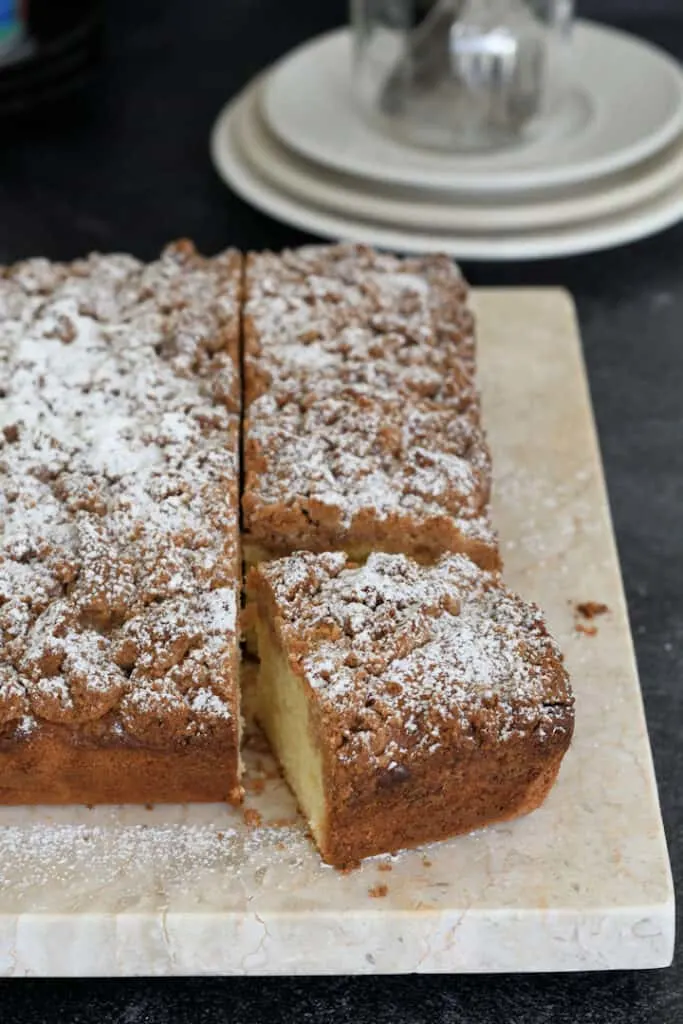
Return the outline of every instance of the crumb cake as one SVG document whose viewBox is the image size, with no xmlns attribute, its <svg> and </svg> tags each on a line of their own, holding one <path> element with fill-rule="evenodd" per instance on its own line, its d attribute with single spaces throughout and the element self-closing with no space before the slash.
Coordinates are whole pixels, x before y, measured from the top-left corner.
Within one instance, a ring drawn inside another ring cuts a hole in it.
<svg viewBox="0 0 683 1024">
<path fill-rule="evenodd" d="M 362 246 L 342 245 L 249 255 L 246 266 L 244 324 L 244 552 L 248 565 L 302 548 L 313 551 L 344 550 L 359 560 L 373 550 L 398 551 L 429 560 L 447 551 L 464 552 L 486 568 L 499 567 L 499 552 L 488 509 L 491 481 L 490 460 L 482 425 L 474 375 L 474 334 L 466 287 L 455 265 L 445 257 L 406 259 L 376 253 Z"/>
<path fill-rule="evenodd" d="M 250 572 L 250 586 L 257 600 L 257 630 L 261 664 L 256 696 L 257 714 L 308 820 L 324 859 L 337 867 L 350 866 L 364 857 L 450 836 L 529 812 L 540 806 L 552 786 L 573 732 L 573 699 L 560 653 L 537 609 L 506 589 L 498 573 L 481 570 L 464 555 L 447 555 L 428 567 L 402 555 L 375 553 L 360 567 L 338 553 L 299 553 L 261 565 Z"/>
<path fill-rule="evenodd" d="M 370 855 L 445 837 L 532 811 L 548 794 L 572 735 L 573 700 L 561 656 L 537 609 L 506 589 L 499 574 L 499 546 L 490 522 L 491 464 L 476 385 L 474 329 L 464 282 L 450 259 L 401 259 L 358 246 L 323 246 L 243 257 L 231 250 L 209 260 L 181 241 L 148 265 L 126 255 L 93 255 L 66 265 L 28 259 L 0 273 L 0 803 L 240 801 L 240 470 L 245 471 L 242 505 L 250 606 L 243 622 L 255 627 L 261 662 L 250 699 L 328 863 L 345 868 Z"/>
<path fill-rule="evenodd" d="M 238 506 L 240 381 L 239 342 L 242 260 L 236 251 L 205 260 L 189 243 L 176 243 L 149 265 L 125 255 L 97 255 L 65 265 L 34 259 L 0 270 L 0 803 L 141 802 L 240 800 L 239 764 L 238 613 L 240 586 Z"/>
</svg>

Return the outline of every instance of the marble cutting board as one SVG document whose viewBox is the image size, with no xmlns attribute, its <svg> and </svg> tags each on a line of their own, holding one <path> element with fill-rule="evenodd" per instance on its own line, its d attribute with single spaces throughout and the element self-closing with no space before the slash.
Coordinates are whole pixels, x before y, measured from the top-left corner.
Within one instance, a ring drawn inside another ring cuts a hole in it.
<svg viewBox="0 0 683 1024">
<path fill-rule="evenodd" d="M 508 582 L 543 606 L 566 655 L 577 698 L 576 738 L 547 805 L 526 819 L 392 857 L 378 857 L 345 875 L 323 866 L 258 734 L 248 742 L 246 811 L 217 805 L 140 808 L 0 808 L 0 976 L 78 976 L 543 971 L 665 967 L 672 960 L 674 933 L 673 890 L 640 691 L 574 311 L 569 296 L 558 290 L 487 290 L 474 294 L 479 320 L 481 381 L 495 470 L 495 515 L 502 539 Z M 576 617 L 577 602 L 605 602 L 610 612 L 589 622 Z"/>
</svg>

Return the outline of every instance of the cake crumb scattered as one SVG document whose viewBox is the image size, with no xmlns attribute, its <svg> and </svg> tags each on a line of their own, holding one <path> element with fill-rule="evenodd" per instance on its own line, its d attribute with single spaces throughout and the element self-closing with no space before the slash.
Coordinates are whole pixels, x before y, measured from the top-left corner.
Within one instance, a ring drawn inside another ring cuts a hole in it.
<svg viewBox="0 0 683 1024">
<path fill-rule="evenodd" d="M 243 813 L 243 818 L 246 825 L 251 828 L 258 828 L 262 823 L 262 816 L 255 808 L 246 808 Z"/>
<path fill-rule="evenodd" d="M 371 887 L 368 891 L 368 893 L 371 898 L 385 898 L 388 894 L 388 888 L 386 884 L 381 884 Z"/>
<path fill-rule="evenodd" d="M 591 637 L 595 637 L 598 632 L 597 627 L 593 625 L 587 625 L 581 622 L 577 622 L 575 626 L 576 631 L 581 634 Z"/>
<path fill-rule="evenodd" d="M 390 862 L 380 862 L 377 866 L 378 871 L 383 872 L 392 872 L 393 868 Z"/>
<path fill-rule="evenodd" d="M 577 614 L 584 618 L 591 619 L 605 614 L 609 612 L 609 608 L 605 603 L 590 601 L 576 603 L 575 607 Z"/>
<path fill-rule="evenodd" d="M 343 875 L 348 875 L 358 869 L 361 865 L 361 861 L 353 861 L 340 868 L 335 868 L 338 874 Z"/>
</svg>

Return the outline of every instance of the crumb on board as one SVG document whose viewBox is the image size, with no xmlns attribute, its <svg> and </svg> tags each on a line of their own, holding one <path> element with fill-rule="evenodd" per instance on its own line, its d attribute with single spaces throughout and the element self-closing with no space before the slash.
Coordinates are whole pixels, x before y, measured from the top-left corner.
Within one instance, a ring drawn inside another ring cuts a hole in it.
<svg viewBox="0 0 683 1024">
<path fill-rule="evenodd" d="M 372 887 L 368 890 L 368 893 L 371 898 L 383 898 L 387 896 L 388 892 L 388 888 L 386 884 L 379 884 Z"/>
<path fill-rule="evenodd" d="M 281 828 L 291 827 L 297 824 L 299 819 L 295 816 L 285 817 L 270 819 L 267 823 L 268 827 Z"/>
<path fill-rule="evenodd" d="M 609 612 L 609 607 L 604 603 L 592 601 L 581 602 L 576 603 L 575 607 L 577 614 L 584 618 L 591 619 Z"/>
<path fill-rule="evenodd" d="M 260 826 L 262 822 L 262 816 L 258 811 L 252 808 L 246 808 L 243 813 L 244 823 L 251 828 L 256 828 Z"/>
<path fill-rule="evenodd" d="M 223 841 L 224 837 L 224 833 L 221 831 L 217 831 L 216 834 L 217 838 L 219 841 Z"/>
<path fill-rule="evenodd" d="M 423 857 L 422 862 L 423 866 L 427 868 L 431 867 L 432 863 L 427 857 Z"/>
<path fill-rule="evenodd" d="M 393 869 L 391 863 L 383 861 L 377 865 L 377 869 L 382 872 L 391 872 Z"/>
<path fill-rule="evenodd" d="M 598 632 L 597 627 L 593 625 L 587 625 L 581 622 L 576 622 L 575 628 L 577 632 L 587 636 L 592 637 L 596 636 Z"/>
<path fill-rule="evenodd" d="M 261 778 L 245 778 L 243 784 L 246 791 L 259 795 L 265 790 L 265 780 Z"/>
<path fill-rule="evenodd" d="M 154 804 L 149 802 L 146 802 L 144 806 L 147 811 L 152 811 L 154 808 Z"/>
<path fill-rule="evenodd" d="M 343 875 L 348 875 L 357 870 L 361 865 L 361 861 L 354 861 L 341 868 L 337 868 L 336 870 L 338 874 Z"/>
</svg>

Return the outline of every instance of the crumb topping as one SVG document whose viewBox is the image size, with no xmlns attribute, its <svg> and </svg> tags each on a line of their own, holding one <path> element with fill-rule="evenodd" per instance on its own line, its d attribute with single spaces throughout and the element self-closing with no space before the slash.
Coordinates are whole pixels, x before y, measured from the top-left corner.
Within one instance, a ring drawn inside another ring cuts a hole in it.
<svg viewBox="0 0 683 1024">
<path fill-rule="evenodd" d="M 340 547 L 371 541 L 377 548 L 389 545 L 390 533 L 407 525 L 424 533 L 438 522 L 439 533 L 428 542 L 435 552 L 468 544 L 482 545 L 482 558 L 495 562 L 497 543 L 488 515 L 491 473 L 489 453 L 480 421 L 480 404 L 475 385 L 473 323 L 467 304 L 467 289 L 456 266 L 446 257 L 407 259 L 376 253 L 363 246 L 339 245 L 251 255 L 247 262 L 245 319 L 246 483 L 243 507 L 250 539 L 272 549 Z"/>
<path fill-rule="evenodd" d="M 609 609 L 607 605 L 601 602 L 589 601 L 576 603 L 575 608 L 576 614 L 589 620 L 608 613 Z"/>
<path fill-rule="evenodd" d="M 335 755 L 341 761 L 373 762 L 391 772 L 420 754 L 430 754 L 457 738 L 461 744 L 495 744 L 514 736 L 535 732 L 540 742 L 569 727 L 572 698 L 560 651 L 548 632 L 539 609 L 508 590 L 497 573 L 482 571 L 463 555 L 446 555 L 435 566 L 425 567 L 402 555 L 372 554 L 362 567 L 350 565 L 342 552 L 319 555 L 300 553 L 260 566 L 258 571 L 272 595 L 272 614 L 278 638 L 293 665 L 313 689 L 322 714 L 334 723 Z"/>
<path fill-rule="evenodd" d="M 392 399 L 371 399 L 350 389 L 334 396 L 309 401 L 305 395 L 280 407 L 274 395 L 263 395 L 252 404 L 249 413 L 247 451 L 250 470 L 248 487 L 253 499 L 265 504 L 305 504 L 312 519 L 334 516 L 337 528 L 351 530 L 355 517 L 368 510 L 380 521 L 402 514 L 427 518 L 447 515 L 475 519 L 485 513 L 490 495 L 490 457 L 475 416 L 455 415 L 446 407 L 428 401 L 405 403 Z"/>
<path fill-rule="evenodd" d="M 312 246 L 276 254 L 268 252 L 250 255 L 247 265 L 246 340 L 245 362 L 247 402 L 265 391 L 289 394 L 299 391 L 303 378 L 326 391 L 342 382 L 375 394 L 390 391 L 459 401 L 464 405 L 476 400 L 472 378 L 474 354 L 473 318 L 467 304 L 467 288 L 455 264 L 446 257 L 404 259 L 376 252 L 364 246 L 344 245 L 336 246 Z"/>
<path fill-rule="evenodd" d="M 211 260 L 200 257 L 189 243 L 178 243 L 148 266 L 127 255 L 94 255 L 65 266 L 34 259 L 0 271 L 0 570 L 0 723 L 29 731 L 37 720 L 81 726 L 107 718 L 112 731 L 150 743 L 173 735 L 191 737 L 233 717 L 237 586 L 238 372 L 235 364 L 238 333 L 240 257 L 231 251 Z"/>
</svg>

